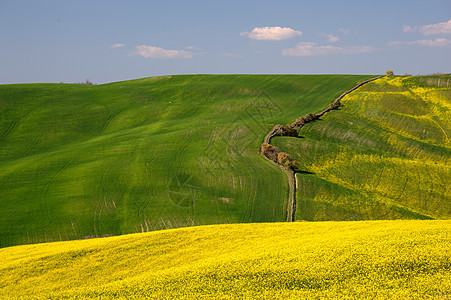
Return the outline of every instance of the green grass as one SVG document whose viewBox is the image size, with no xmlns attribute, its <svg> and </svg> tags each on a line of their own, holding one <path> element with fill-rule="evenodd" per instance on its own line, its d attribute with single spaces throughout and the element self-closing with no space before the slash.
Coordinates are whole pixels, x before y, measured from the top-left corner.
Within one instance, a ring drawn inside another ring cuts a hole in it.
<svg viewBox="0 0 451 300">
<path fill-rule="evenodd" d="M 301 163 L 301 170 L 305 172 L 297 174 L 298 183 L 296 219 L 313 221 L 328 220 L 409 219 L 449 219 L 451 215 L 451 195 L 450 191 L 451 173 L 450 161 L 451 155 L 451 87 L 449 83 L 451 75 L 408 77 L 387 77 L 371 82 L 348 95 L 342 101 L 342 106 L 339 110 L 329 112 L 318 121 L 306 125 L 300 132 L 301 139 L 281 137 L 274 138 L 272 143 L 289 153 Z"/>
<path fill-rule="evenodd" d="M 199 75 L 157 77 L 95 86 L 60 84 L 0 85 L 0 247 L 21 244 L 67 240 L 207 224 L 278 221 L 286 220 L 288 189 L 286 175 L 259 155 L 259 148 L 265 134 L 276 123 L 286 124 L 305 114 L 323 109 L 338 95 L 369 76 L 324 75 Z"/>
<path fill-rule="evenodd" d="M 398 220 L 394 221 L 269 223 L 220 225 L 186 228 L 97 239 L 18 246 L 0 249 L 0 299 L 9 299 L 233 299 L 449 299 L 451 289 L 451 251 L 450 234 L 451 222 L 447 220 Z"/>
</svg>

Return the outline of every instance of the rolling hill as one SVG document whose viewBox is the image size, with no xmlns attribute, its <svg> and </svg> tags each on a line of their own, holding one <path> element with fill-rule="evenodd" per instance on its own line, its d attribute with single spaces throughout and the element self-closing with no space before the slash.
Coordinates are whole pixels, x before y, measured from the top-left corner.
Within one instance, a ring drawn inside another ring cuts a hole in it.
<svg viewBox="0 0 451 300">
<path fill-rule="evenodd" d="M 0 86 L 0 247 L 23 244 L 97 237 L 197 225 L 226 223 L 286 221 L 289 189 L 285 173 L 259 155 L 259 148 L 265 134 L 274 124 L 290 122 L 299 116 L 324 108 L 334 98 L 357 83 L 372 76 L 327 75 L 194 75 L 155 77 L 95 86 L 66 84 L 25 84 Z"/>
<path fill-rule="evenodd" d="M 451 75 L 434 76 L 386 77 L 370 82 L 342 98 L 340 109 L 327 113 L 319 120 L 307 124 L 299 131 L 300 138 L 284 137 L 274 137 L 271 143 L 291 155 L 300 165 L 297 176 L 297 206 L 295 219 L 312 221 L 333 220 L 406 219 L 449 219 L 451 215 L 451 145 L 450 141 L 451 127 L 451 87 L 449 83 Z"/>
<path fill-rule="evenodd" d="M 37 299 L 253 299 L 313 299 L 317 298 L 354 299 L 448 299 L 451 290 L 450 269 L 451 261 L 450 220 L 394 220 L 384 221 L 266 223 L 202 226 L 95 239 L 17 246 L 0 249 L 0 299 L 32 298 Z"/>
</svg>

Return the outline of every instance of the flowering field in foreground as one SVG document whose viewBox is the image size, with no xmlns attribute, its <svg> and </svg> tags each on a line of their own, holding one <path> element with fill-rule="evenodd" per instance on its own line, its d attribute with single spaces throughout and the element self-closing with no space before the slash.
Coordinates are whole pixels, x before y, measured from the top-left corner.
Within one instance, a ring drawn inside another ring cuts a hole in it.
<svg viewBox="0 0 451 300">
<path fill-rule="evenodd" d="M 371 299 L 451 299 L 451 220 L 404 220 L 399 221 L 319 222 L 274 223 L 219 225 L 186 228 L 97 239 L 18 246 L 0 249 L 0 298 L 64 299 L 105 298 L 138 299 L 225 299 L 229 298 L 250 299 L 348 298 Z"/>
</svg>

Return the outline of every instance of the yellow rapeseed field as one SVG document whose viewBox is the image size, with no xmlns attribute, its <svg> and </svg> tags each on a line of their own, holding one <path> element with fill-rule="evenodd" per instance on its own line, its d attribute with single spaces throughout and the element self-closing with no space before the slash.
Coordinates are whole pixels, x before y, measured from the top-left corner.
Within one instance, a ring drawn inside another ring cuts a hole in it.
<svg viewBox="0 0 451 300">
<path fill-rule="evenodd" d="M 97 239 L 18 246 L 0 249 L 0 299 L 86 299 L 90 298 L 151 299 L 311 299 L 319 298 L 368 299 L 451 299 L 451 220 L 404 221 L 310 222 L 220 225 L 186 228 Z"/>
<path fill-rule="evenodd" d="M 317 221 L 342 220 L 417 219 L 451 219 L 451 116 L 451 74 L 440 76 L 426 76 L 384 77 L 371 82 L 346 95 L 341 101 L 342 105 L 339 110 L 328 112 L 318 121 L 310 123 L 302 128 L 299 133 L 302 138 L 284 137 L 275 137 L 271 142 L 298 162 L 296 205 L 296 220 Z"/>
</svg>

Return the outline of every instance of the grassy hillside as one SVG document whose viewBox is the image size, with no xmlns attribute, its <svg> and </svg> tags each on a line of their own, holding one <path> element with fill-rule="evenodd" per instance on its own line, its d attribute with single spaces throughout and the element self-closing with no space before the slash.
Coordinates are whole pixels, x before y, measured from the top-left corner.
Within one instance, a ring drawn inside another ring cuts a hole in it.
<svg viewBox="0 0 451 300">
<path fill-rule="evenodd" d="M 451 264 L 450 221 L 397 220 L 399 221 L 384 221 L 240 224 L 194 227 L 97 239 L 18 246 L 0 249 L 0 299 L 14 299 L 31 296 L 35 299 L 82 299 L 86 298 L 151 299 L 301 299 L 327 298 L 366 299 L 448 299 L 451 289 Z"/>
<path fill-rule="evenodd" d="M 408 77 L 385 77 L 367 84 L 343 98 L 341 110 L 329 112 L 320 120 L 304 126 L 300 132 L 301 138 L 275 137 L 272 142 L 300 162 L 302 172 L 296 175 L 298 180 L 296 220 L 349 220 L 415 218 L 424 219 L 449 219 L 451 215 L 451 145 L 450 141 L 451 127 L 451 74 L 440 76 Z"/>
<path fill-rule="evenodd" d="M 0 247 L 12 245 L 103 236 L 195 225 L 241 222 L 285 221 L 288 190 L 286 175 L 259 155 L 259 148 L 265 134 L 274 124 L 290 122 L 299 116 L 322 109 L 343 91 L 372 76 L 230 75 L 198 75 L 157 77 L 95 86 L 60 84 L 0 85 Z"/>
</svg>

